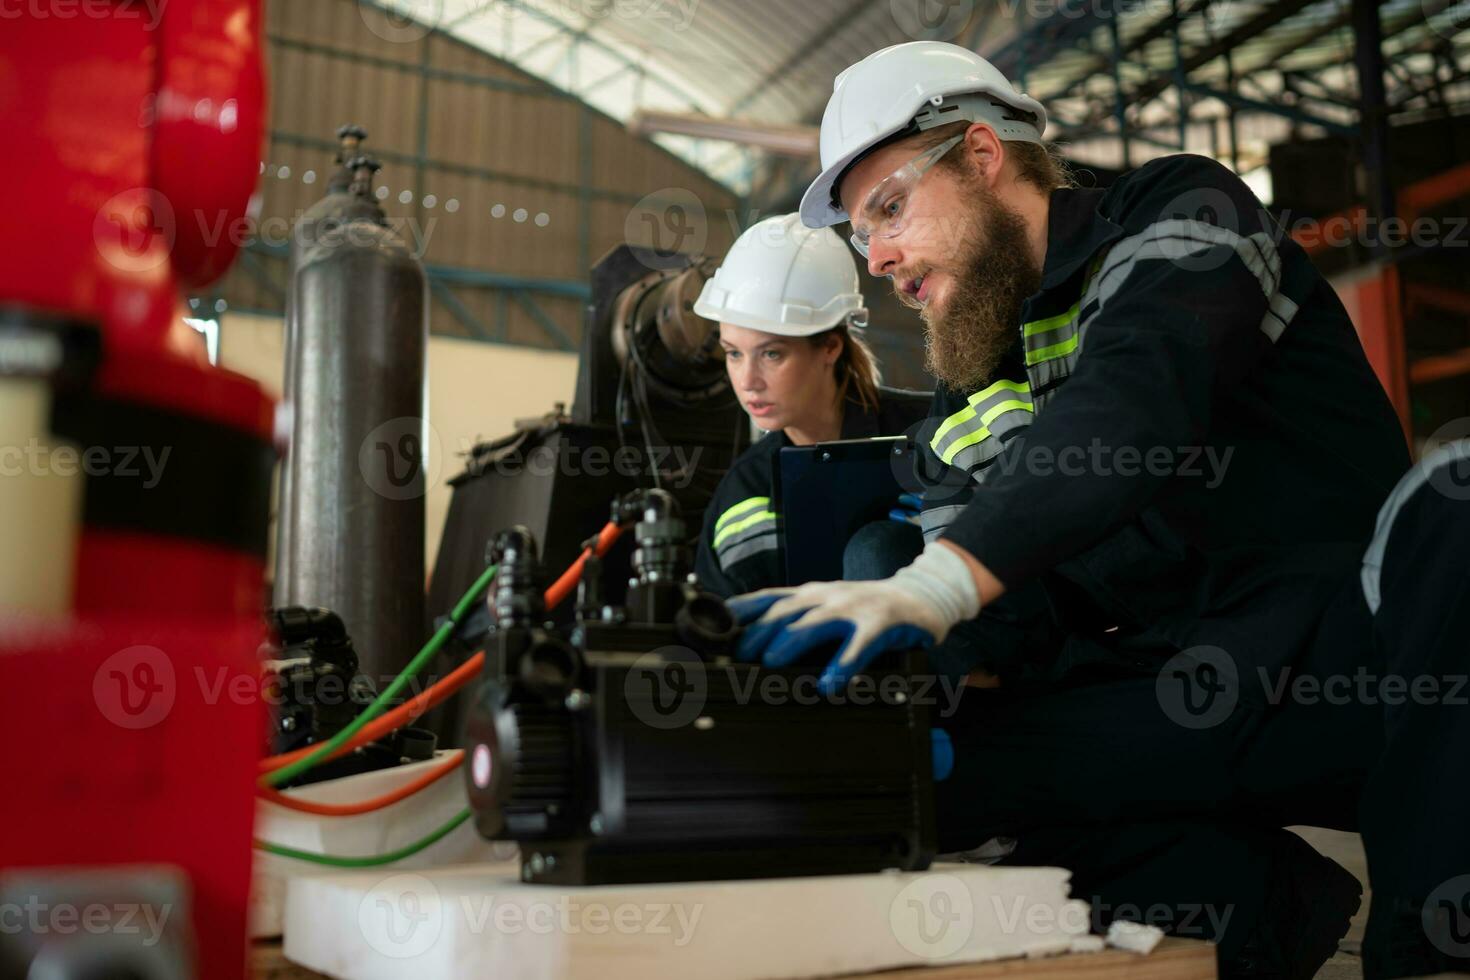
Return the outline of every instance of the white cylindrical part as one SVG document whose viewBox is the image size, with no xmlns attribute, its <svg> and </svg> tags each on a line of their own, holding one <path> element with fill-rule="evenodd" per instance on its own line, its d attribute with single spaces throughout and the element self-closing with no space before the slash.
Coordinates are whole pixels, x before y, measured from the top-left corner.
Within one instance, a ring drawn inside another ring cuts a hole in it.
<svg viewBox="0 0 1470 980">
<path fill-rule="evenodd" d="M 58 458 L 55 450 L 68 444 L 55 442 L 48 434 L 51 393 L 48 381 L 34 378 L 0 378 L 0 613 L 63 617 L 71 610 L 78 535 L 82 516 L 83 473 L 77 456 L 71 451 Z"/>
</svg>

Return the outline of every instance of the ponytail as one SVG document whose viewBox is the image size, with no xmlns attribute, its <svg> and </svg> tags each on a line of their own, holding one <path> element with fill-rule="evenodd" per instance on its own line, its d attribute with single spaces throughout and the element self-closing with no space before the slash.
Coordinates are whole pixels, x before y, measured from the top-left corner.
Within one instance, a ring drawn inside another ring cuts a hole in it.
<svg viewBox="0 0 1470 980">
<path fill-rule="evenodd" d="M 838 405 L 848 399 L 853 399 L 865 412 L 876 412 L 878 408 L 878 390 L 881 380 L 879 365 L 875 356 L 868 344 L 849 328 L 848 324 L 844 323 L 808 339 L 816 346 L 824 344 L 827 336 L 834 334 L 842 341 L 842 351 L 834 365 L 836 376 Z"/>
</svg>

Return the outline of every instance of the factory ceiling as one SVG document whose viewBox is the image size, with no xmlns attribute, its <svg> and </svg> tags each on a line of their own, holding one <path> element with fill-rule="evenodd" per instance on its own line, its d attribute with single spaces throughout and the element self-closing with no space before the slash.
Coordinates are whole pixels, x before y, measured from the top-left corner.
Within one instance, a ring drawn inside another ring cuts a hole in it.
<svg viewBox="0 0 1470 980">
<path fill-rule="evenodd" d="M 437 29 L 496 55 L 580 97 L 616 119 L 632 122 L 739 193 L 750 194 L 783 157 L 806 157 L 800 129 L 817 124 L 834 76 L 851 63 L 884 46 L 916 39 L 946 39 L 978 50 L 1049 107 L 1056 123 L 1048 135 L 1070 142 L 1094 162 L 1116 165 L 1183 148 L 1221 155 L 1219 131 L 1229 110 L 1254 121 L 1234 131 L 1247 165 L 1260 160 L 1265 146 L 1295 127 L 1314 134 L 1358 123 L 1351 0 L 809 0 L 472 0 L 362 0 L 392 12 L 397 31 Z M 1391 101 L 1400 107 L 1427 109 L 1460 93 L 1465 80 L 1467 3 L 1450 0 L 1390 0 L 1380 6 Z M 783 172 L 794 178 L 811 168 L 790 163 Z M 709 125 L 733 120 L 742 126 L 724 131 Z"/>
</svg>

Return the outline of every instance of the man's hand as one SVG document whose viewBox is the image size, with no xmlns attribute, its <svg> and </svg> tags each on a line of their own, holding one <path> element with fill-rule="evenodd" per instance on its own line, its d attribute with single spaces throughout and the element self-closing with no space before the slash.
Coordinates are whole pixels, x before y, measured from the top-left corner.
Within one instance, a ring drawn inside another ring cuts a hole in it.
<svg viewBox="0 0 1470 980">
<path fill-rule="evenodd" d="M 837 644 L 836 653 L 819 680 L 820 688 L 829 694 L 840 690 L 884 651 L 931 646 L 942 639 L 955 624 L 979 615 L 980 599 L 972 569 L 960 552 L 944 544 L 930 544 L 918 559 L 889 579 L 866 582 L 809 583 L 796 588 L 770 589 L 735 598 L 729 603 L 739 622 L 746 627 L 736 652 L 743 661 L 759 660 L 768 667 L 785 667 L 817 648 Z"/>
</svg>

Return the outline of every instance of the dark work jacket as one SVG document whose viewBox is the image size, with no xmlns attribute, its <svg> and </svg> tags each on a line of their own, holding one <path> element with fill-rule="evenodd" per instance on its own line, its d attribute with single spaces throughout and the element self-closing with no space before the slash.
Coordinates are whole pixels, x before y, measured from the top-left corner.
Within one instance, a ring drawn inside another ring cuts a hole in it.
<svg viewBox="0 0 1470 980">
<path fill-rule="evenodd" d="M 725 597 L 787 584 L 780 517 L 773 509 L 771 499 L 779 450 L 792 444 L 783 432 L 773 432 L 762 437 L 735 461 L 718 486 L 705 515 L 696 558 L 696 572 L 703 589 Z M 841 433 L 843 440 L 903 435 L 916 431 L 929 412 L 931 394 L 880 387 L 877 412 L 866 412 L 850 398 L 845 407 Z"/>
<path fill-rule="evenodd" d="M 926 536 L 949 539 L 978 558 L 1012 590 L 1040 582 L 1064 640 L 1050 652 L 1056 671 L 1097 663 L 1154 672 L 1176 651 L 1207 644 L 1221 648 L 1244 679 L 1288 664 L 1308 639 L 1328 597 L 1359 561 L 1381 503 L 1410 463 L 1402 430 L 1335 292 L 1235 174 L 1210 159 L 1180 154 L 1146 164 L 1105 191 L 1066 189 L 1052 193 L 1041 290 L 1024 304 L 1015 352 L 998 379 L 973 392 L 938 391 L 924 438 L 932 465 L 950 467 L 925 495 Z"/>
</svg>

